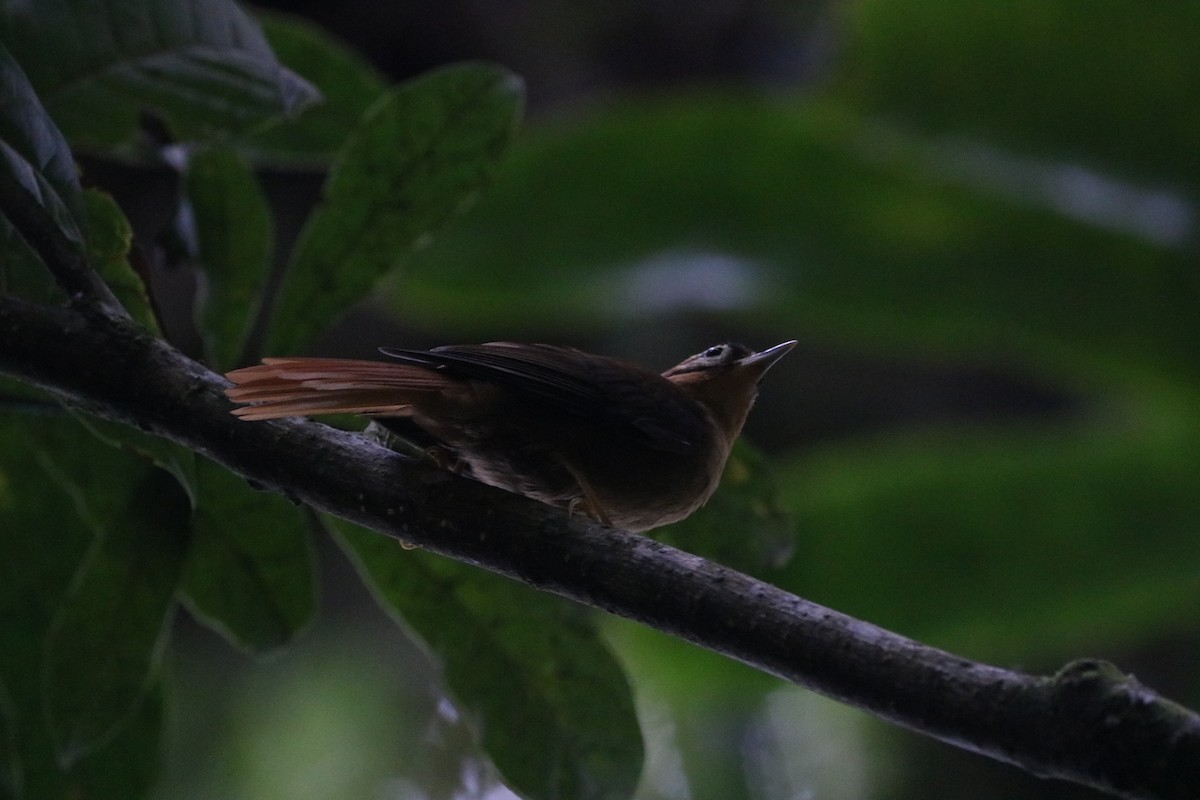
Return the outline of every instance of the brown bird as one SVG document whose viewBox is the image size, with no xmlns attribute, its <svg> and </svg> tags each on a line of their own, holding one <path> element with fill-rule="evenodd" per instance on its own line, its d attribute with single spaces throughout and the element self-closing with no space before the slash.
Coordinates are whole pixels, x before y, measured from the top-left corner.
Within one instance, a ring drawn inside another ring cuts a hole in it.
<svg viewBox="0 0 1200 800">
<path fill-rule="evenodd" d="M 582 510 L 603 523 L 630 531 L 643 531 L 683 519 L 705 503 L 717 487 L 732 445 L 742 429 L 765 372 L 797 343 L 789 341 L 756 353 L 735 343 L 712 346 L 660 374 L 622 360 L 549 345 L 500 342 L 477 345 L 439 347 L 426 351 L 380 348 L 396 362 L 309 358 L 273 358 L 226 375 L 235 385 L 225 391 L 231 400 L 245 405 L 232 412 L 244 420 L 352 412 L 377 417 L 407 417 L 438 442 L 438 459 L 481 481 L 571 511 Z"/>
</svg>

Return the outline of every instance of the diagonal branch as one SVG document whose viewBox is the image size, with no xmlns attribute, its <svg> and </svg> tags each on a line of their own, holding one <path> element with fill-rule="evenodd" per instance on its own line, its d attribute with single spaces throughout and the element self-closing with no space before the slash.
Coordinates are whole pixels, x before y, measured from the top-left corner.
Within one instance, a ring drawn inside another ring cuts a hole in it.
<svg viewBox="0 0 1200 800">
<path fill-rule="evenodd" d="M 224 381 L 122 317 L 44 308 L 0 294 L 0 371 L 40 386 L 100 416 L 122 421 L 188 446 L 269 489 L 383 533 L 665 631 L 920 732 L 1043 775 L 1090 785 L 1130 798 L 1193 798 L 1200 795 L 1200 716 L 1162 698 L 1103 662 L 1075 662 L 1053 677 L 1032 676 L 973 662 L 913 641 L 807 601 L 739 573 L 643 537 L 611 530 L 513 495 L 416 464 L 357 436 L 308 421 L 287 420 L 248 426 L 232 417 L 222 392 Z"/>
</svg>

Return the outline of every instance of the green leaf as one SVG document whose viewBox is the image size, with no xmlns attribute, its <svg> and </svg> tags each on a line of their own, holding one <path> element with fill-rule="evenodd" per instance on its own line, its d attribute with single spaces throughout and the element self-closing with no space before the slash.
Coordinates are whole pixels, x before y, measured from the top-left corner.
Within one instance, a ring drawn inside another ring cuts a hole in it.
<svg viewBox="0 0 1200 800">
<path fill-rule="evenodd" d="M 30 194 L 31 198 L 48 212 L 66 238 L 81 246 L 83 238 L 80 227 L 81 204 L 79 183 L 70 149 L 38 98 L 25 75 L 4 44 L 0 43 L 0 179 L 14 182 Z M 42 262 L 6 220 L 0 220 L 0 242 L 3 246 L 0 261 L 0 288 L 41 301 L 59 297 L 60 293 Z"/>
<path fill-rule="evenodd" d="M 205 623 L 248 652 L 264 653 L 290 642 L 311 620 L 315 609 L 315 567 L 308 527 L 299 509 L 281 497 L 252 489 L 244 480 L 206 459 L 197 463 L 201 497 L 192 522 L 193 542 L 188 558 L 184 584 L 189 609 Z"/>
<path fill-rule="evenodd" d="M 763 797 L 762 782 L 747 779 L 746 738 L 748 730 L 763 729 L 770 725 L 765 711 L 771 697 L 787 687 L 777 678 L 676 637 L 622 618 L 610 616 L 603 619 L 605 633 L 637 687 L 639 700 L 643 698 L 650 704 L 659 731 L 669 724 L 670 744 L 678 759 L 673 769 L 682 769 L 695 800 L 750 800 Z M 805 757 L 788 750 L 781 755 L 784 760 Z M 760 766 L 768 769 L 781 763 L 774 757 Z M 852 797 L 857 795 L 833 792 L 829 796 Z M 782 743 L 776 741 L 767 747 L 776 751 Z M 779 796 L 796 796 L 781 789 Z M 772 741 L 767 737 L 755 741 Z"/>
<path fill-rule="evenodd" d="M 260 131 L 239 139 L 238 148 L 251 155 L 255 163 L 304 164 L 323 166 L 335 155 L 367 110 L 389 88 L 385 79 L 359 55 L 321 29 L 299 18 L 259 11 L 258 18 L 272 48 L 282 63 L 299 71 L 319 89 L 325 101 L 293 119 L 280 120 Z"/>
<path fill-rule="evenodd" d="M 143 463 L 90 437 L 69 416 L 20 415 L 0 413 L 0 577 L 0 680 L 10 699 L 5 712 L 15 734 L 9 754 L 12 774 L 20 781 L 24 795 L 6 791 L 0 776 L 0 796 L 22 796 L 30 798 L 80 796 L 118 800 L 142 796 L 151 782 L 160 746 L 161 701 L 153 691 L 109 742 L 73 764 L 63 765 L 47 725 L 44 673 L 48 633 L 60 610 L 82 559 L 96 541 L 96 524 L 102 516 L 119 515 L 122 503 L 129 503 L 129 472 L 141 470 Z M 80 663 L 79 670 L 89 672 L 92 664 Z M 53 462 L 45 457 L 43 449 L 55 456 Z"/>
<path fill-rule="evenodd" d="M 427 642 L 440 660 L 449 690 L 477 724 L 483 747 L 512 789 L 527 798 L 622 798 L 631 796 L 640 774 L 643 752 L 630 686 L 619 664 L 601 641 L 586 612 L 573 605 L 482 570 L 418 551 L 406 551 L 394 540 L 333 520 L 342 542 L 382 605 L 392 610 Z"/>
<path fill-rule="evenodd" d="M 42 261 L 29 245 L 18 233 L 6 217 L 0 216 L 0 290 L 36 302 L 47 304 L 59 303 L 66 297 Z"/>
<path fill-rule="evenodd" d="M 45 631 L 91 541 L 91 534 L 84 528 L 75 507 L 60 485 L 48 480 L 37 458 L 31 439 L 45 436 L 55 442 L 69 441 L 74 449 L 112 454 L 111 449 L 90 441 L 75 422 L 62 415 L 58 419 L 0 412 L 0 549 L 0 616 L 6 623 L 0 626 L 0 674 L 20 714 L 28 713 L 27 699 L 41 695 L 38 681 Z M 103 464 L 110 469 L 116 462 L 109 460 Z M 99 490 L 110 486 L 98 481 Z"/>
<path fill-rule="evenodd" d="M 280 298 L 273 332 L 272 353 L 297 352 L 352 304 L 362 299 L 390 269 L 396 266 L 469 201 L 493 173 L 513 136 L 521 109 L 523 93 L 519 78 L 500 68 L 476 63 L 443 68 L 397 88 L 370 109 L 339 155 L 326 184 L 324 204 L 312 215 L 301 236 Z"/>
<path fill-rule="evenodd" d="M 744 572 L 761 576 L 768 571 L 782 567 L 792 557 L 796 544 L 795 523 L 790 513 L 780 503 L 774 474 L 765 457 L 740 439 L 735 445 L 717 491 L 703 508 L 688 518 L 655 533 L 655 538 L 701 556 Z"/>
<path fill-rule="evenodd" d="M 269 275 L 274 233 L 272 214 L 255 175 L 232 149 L 225 147 L 207 147 L 194 152 L 189 159 L 184 186 L 185 197 L 194 227 L 203 283 L 198 295 L 198 325 L 206 346 L 207 361 L 216 370 L 232 369 L 242 352 L 260 306 L 262 289 Z"/>
<path fill-rule="evenodd" d="M 151 108 L 166 121 L 175 137 L 184 139 L 208 136 L 219 131 L 240 131 L 297 111 L 319 98 L 314 87 L 278 63 L 256 23 L 230 0 L 48 0 L 33 5 L 10 3 L 3 8 L 3 37 L 67 138 L 78 144 L 107 147 L 129 142 L 137 132 L 139 115 Z"/>
<path fill-rule="evenodd" d="M 158 666 L 187 552 L 189 507 L 186 495 L 172 477 L 152 466 L 131 464 L 125 469 L 127 484 L 118 515 L 91 519 L 97 537 L 48 634 L 44 679 L 50 731 L 61 760 L 69 765 L 107 741 L 127 722 L 145 697 Z M 43 450 L 43 455 L 48 461 L 62 456 Z M 76 484 L 73 489 L 81 493 L 85 488 Z"/>
<path fill-rule="evenodd" d="M 90 433 L 109 446 L 123 450 L 144 460 L 148 460 L 174 477 L 194 503 L 199 491 L 196 470 L 197 457 L 191 450 L 166 439 L 151 435 L 125 424 L 108 421 L 73 409 L 68 409 L 78 422 Z"/>
<path fill-rule="evenodd" d="M 129 258 L 133 235 L 129 222 L 113 198 L 105 192 L 89 188 L 83 195 L 87 225 L 87 250 L 90 263 L 112 290 L 114 294 L 134 319 L 149 331 L 159 333 L 159 325 L 143 279 L 130 265 Z"/>
<path fill-rule="evenodd" d="M 2 412 L 0 416 L 0 539 L 0 638 L 0 680 L 6 693 L 5 715 L 12 738 L 4 769 L 6 780 L 25 784 L 38 773 L 58 773 L 56 758 L 45 724 L 41 675 L 47 629 L 92 538 L 60 487 L 47 479 L 27 438 L 55 427 L 77 432 L 79 426 L 64 416 L 55 419 Z M 16 798 L 22 795 L 0 788 L 0 796 Z"/>
<path fill-rule="evenodd" d="M 4 43 L 0 42 L 0 96 L 4 98 L 0 109 L 0 140 L 5 146 L 6 166 L 16 175 L 26 189 L 36 196 L 54 216 L 68 237 L 77 242 L 82 239 L 70 211 L 79 208 L 80 187 L 72 154 L 62 134 L 46 111 L 24 72 Z"/>
<path fill-rule="evenodd" d="M 121 727 L 117 734 L 71 770 L 67 778 L 68 791 L 77 790 L 77 794 L 69 795 L 65 792 L 28 792 L 31 797 L 85 796 L 91 800 L 130 800 L 136 798 L 148 797 L 158 778 L 164 747 L 162 734 L 164 718 L 164 690 L 161 681 L 155 681 L 149 688 L 145 697 L 138 705 L 133 714 Z"/>
</svg>

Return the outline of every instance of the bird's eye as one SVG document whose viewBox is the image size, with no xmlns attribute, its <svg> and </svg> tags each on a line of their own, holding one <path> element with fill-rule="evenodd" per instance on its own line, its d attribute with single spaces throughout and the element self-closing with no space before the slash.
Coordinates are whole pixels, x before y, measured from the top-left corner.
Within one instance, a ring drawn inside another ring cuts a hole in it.
<svg viewBox="0 0 1200 800">
<path fill-rule="evenodd" d="M 725 349 L 724 346 L 714 346 L 706 350 L 702 355 L 703 357 L 713 359 L 720 357 L 724 353 Z"/>
</svg>

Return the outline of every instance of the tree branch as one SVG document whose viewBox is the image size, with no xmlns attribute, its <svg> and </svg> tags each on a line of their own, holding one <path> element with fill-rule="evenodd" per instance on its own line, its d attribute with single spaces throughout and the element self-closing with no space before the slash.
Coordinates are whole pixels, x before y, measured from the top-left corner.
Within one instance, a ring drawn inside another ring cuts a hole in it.
<svg viewBox="0 0 1200 800">
<path fill-rule="evenodd" d="M 1053 677 L 1031 676 L 965 660 L 822 607 L 731 570 L 640 536 L 615 531 L 490 487 L 421 465 L 351 434 L 299 419 L 246 425 L 232 417 L 222 392 L 224 381 L 122 317 L 45 308 L 0 295 L 0 371 L 44 388 L 100 416 L 122 421 L 190 447 L 267 488 L 375 530 L 673 634 L 909 728 L 1042 775 L 1075 781 L 1131 798 L 1193 798 L 1200 795 L 1200 716 L 1154 694 L 1106 663 L 1075 662 Z"/>
</svg>

